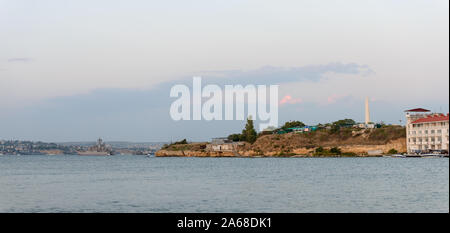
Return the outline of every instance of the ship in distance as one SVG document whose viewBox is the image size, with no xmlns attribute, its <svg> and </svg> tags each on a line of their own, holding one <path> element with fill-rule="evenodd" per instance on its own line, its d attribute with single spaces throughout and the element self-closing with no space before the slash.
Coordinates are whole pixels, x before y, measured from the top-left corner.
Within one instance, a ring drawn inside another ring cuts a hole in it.
<svg viewBox="0 0 450 233">
<path fill-rule="evenodd" d="M 113 155 L 111 148 L 107 147 L 106 145 L 101 138 L 99 138 L 94 146 L 89 147 L 88 150 L 78 152 L 79 155 L 84 155 L 101 156 L 106 156 Z"/>
</svg>

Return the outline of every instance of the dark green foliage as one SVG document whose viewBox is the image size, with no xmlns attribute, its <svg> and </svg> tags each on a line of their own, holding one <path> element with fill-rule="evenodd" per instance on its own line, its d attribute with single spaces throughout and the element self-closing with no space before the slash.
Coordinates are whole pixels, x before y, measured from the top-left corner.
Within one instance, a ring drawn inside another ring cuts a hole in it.
<svg viewBox="0 0 450 233">
<path fill-rule="evenodd" d="M 170 149 L 172 146 L 177 145 L 187 145 L 188 143 L 186 139 L 182 139 L 184 140 L 179 141 L 169 144 L 164 144 L 162 147 L 162 149 Z"/>
<path fill-rule="evenodd" d="M 341 156 L 346 157 L 355 157 L 358 155 L 356 153 L 352 152 L 345 152 L 341 154 Z"/>
<path fill-rule="evenodd" d="M 395 149 L 393 148 L 389 150 L 388 153 L 389 154 L 398 154 L 398 151 Z"/>
<path fill-rule="evenodd" d="M 323 147 L 319 147 L 315 149 L 315 152 L 318 153 L 323 153 L 324 152 L 324 148 Z"/>
<path fill-rule="evenodd" d="M 254 143 L 256 141 L 257 137 L 257 133 L 255 129 L 254 130 L 253 120 L 250 118 L 248 118 L 247 121 L 247 123 L 243 131 L 242 132 L 243 137 L 245 138 L 244 140 L 250 143 Z"/>
<path fill-rule="evenodd" d="M 242 135 L 240 134 L 232 134 L 228 136 L 228 139 L 234 141 L 234 142 L 241 141 L 242 137 Z"/>
<path fill-rule="evenodd" d="M 332 126 L 331 127 L 330 133 L 333 134 L 338 133 L 340 130 L 340 126 L 334 125 Z"/>
<path fill-rule="evenodd" d="M 339 148 L 335 147 L 334 147 L 330 149 L 330 153 L 338 155 L 341 154 L 341 150 Z"/>
<path fill-rule="evenodd" d="M 234 141 L 245 141 L 250 143 L 254 143 L 256 141 L 257 137 L 257 133 L 255 129 L 254 128 L 253 121 L 250 117 L 248 120 L 247 118 L 247 123 L 241 134 L 232 134 L 228 136 L 228 139 Z"/>
<path fill-rule="evenodd" d="M 303 122 L 299 121 L 288 121 L 290 122 L 286 122 L 281 128 L 285 130 L 289 128 L 299 127 L 303 127 L 306 126 Z"/>
<path fill-rule="evenodd" d="M 352 119 L 342 119 L 344 120 L 339 120 L 332 123 L 332 125 L 340 127 L 343 127 L 355 125 L 357 123 Z"/>
<path fill-rule="evenodd" d="M 340 149 L 336 147 L 334 147 L 329 150 L 325 149 L 321 147 L 317 147 L 319 148 L 316 148 L 313 154 L 313 155 L 318 156 L 339 156 L 343 155 L 348 156 L 355 156 L 351 153 L 342 153 Z"/>
<path fill-rule="evenodd" d="M 188 144 L 187 140 L 185 139 L 182 140 L 174 143 L 173 144 L 173 145 L 186 144 Z"/>
<path fill-rule="evenodd" d="M 334 122 L 331 124 L 331 128 L 330 133 L 333 134 L 338 133 L 341 129 L 342 128 L 347 128 L 352 126 L 356 124 L 356 122 L 354 120 L 350 119 L 342 119 L 344 120 L 339 120 Z"/>
</svg>

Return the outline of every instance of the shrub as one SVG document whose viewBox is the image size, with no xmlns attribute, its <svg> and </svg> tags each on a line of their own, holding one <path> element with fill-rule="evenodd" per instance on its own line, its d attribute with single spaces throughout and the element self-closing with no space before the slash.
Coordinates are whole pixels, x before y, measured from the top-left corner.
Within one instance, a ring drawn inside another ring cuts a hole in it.
<svg viewBox="0 0 450 233">
<path fill-rule="evenodd" d="M 188 144 L 186 139 L 183 139 L 183 140 L 173 143 L 173 145 L 186 144 Z"/>
<path fill-rule="evenodd" d="M 323 153 L 324 152 L 324 148 L 323 147 L 319 147 L 315 149 L 315 153 Z"/>
<path fill-rule="evenodd" d="M 240 141 L 241 137 L 241 134 L 232 134 L 228 136 L 228 139 L 237 142 L 235 141 Z"/>
<path fill-rule="evenodd" d="M 399 152 L 395 149 L 393 148 L 389 150 L 388 153 L 389 154 L 396 154 Z"/>
<path fill-rule="evenodd" d="M 341 156 L 348 157 L 353 157 L 357 156 L 357 154 L 353 152 L 345 152 L 341 154 Z"/>
<path fill-rule="evenodd" d="M 330 149 L 330 153 L 338 155 L 341 154 L 341 150 L 339 148 L 335 147 L 334 147 Z"/>
<path fill-rule="evenodd" d="M 288 121 L 290 122 L 286 122 L 281 128 L 285 130 L 289 128 L 299 127 L 303 127 L 306 125 L 302 122 L 298 121 Z"/>
</svg>

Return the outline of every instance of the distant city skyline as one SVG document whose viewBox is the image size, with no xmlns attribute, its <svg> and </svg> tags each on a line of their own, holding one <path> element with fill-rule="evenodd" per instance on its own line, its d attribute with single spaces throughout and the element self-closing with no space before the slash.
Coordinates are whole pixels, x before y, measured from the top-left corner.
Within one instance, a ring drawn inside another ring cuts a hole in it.
<svg viewBox="0 0 450 233">
<path fill-rule="evenodd" d="M 309 124 L 325 123 L 349 117 L 359 122 L 365 122 L 365 97 L 370 97 L 370 121 L 404 124 L 404 110 L 419 107 L 446 114 L 449 110 L 449 2 L 444 0 L 392 1 L 236 1 L 180 1 L 55 1 L 0 0 L 0 105 L 0 139 L 38 140 L 52 142 L 79 141 L 93 141 L 100 137 L 108 141 L 173 141 L 186 138 L 195 142 L 242 131 L 245 121 L 173 122 L 169 114 L 170 103 L 175 99 L 169 97 L 170 87 L 175 84 L 190 84 L 193 76 L 200 76 L 208 83 L 220 85 L 253 84 L 279 84 L 279 124 L 292 120 L 299 120 Z"/>
</svg>

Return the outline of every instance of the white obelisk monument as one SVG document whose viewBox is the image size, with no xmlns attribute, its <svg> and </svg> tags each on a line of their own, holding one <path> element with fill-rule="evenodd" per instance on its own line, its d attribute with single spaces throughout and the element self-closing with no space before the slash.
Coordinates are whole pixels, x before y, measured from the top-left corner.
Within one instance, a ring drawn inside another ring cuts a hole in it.
<svg viewBox="0 0 450 233">
<path fill-rule="evenodd" d="M 369 124 L 370 120 L 369 102 L 369 99 L 370 98 L 366 97 L 365 102 L 365 123 L 366 125 Z"/>
</svg>

